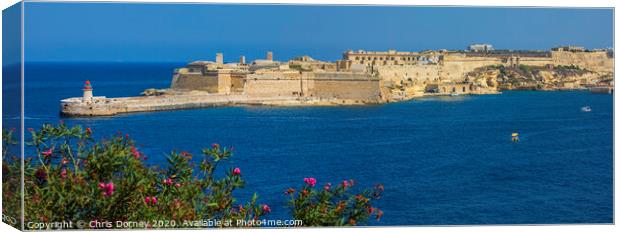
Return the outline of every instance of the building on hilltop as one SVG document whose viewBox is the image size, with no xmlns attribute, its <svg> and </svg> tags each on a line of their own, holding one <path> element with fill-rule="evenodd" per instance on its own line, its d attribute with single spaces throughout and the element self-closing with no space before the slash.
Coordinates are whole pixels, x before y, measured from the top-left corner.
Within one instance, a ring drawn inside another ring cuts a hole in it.
<svg viewBox="0 0 620 232">
<path fill-rule="evenodd" d="M 361 50 L 355 51 L 349 50 L 343 53 L 343 59 L 336 62 L 338 70 L 349 70 L 355 64 L 361 64 L 367 66 L 396 65 L 410 65 L 434 63 L 440 62 L 440 56 L 435 52 L 425 52 L 425 53 L 397 51 L 392 49 L 387 51 L 369 51 Z"/>
<path fill-rule="evenodd" d="M 484 52 L 493 51 L 494 49 L 492 45 L 490 44 L 470 44 L 467 49 L 468 51 L 479 52 Z"/>
<path fill-rule="evenodd" d="M 562 46 L 554 48 L 552 48 L 552 51 L 564 51 L 579 52 L 583 52 L 587 50 L 583 47 L 579 46 L 572 46 L 568 45 L 570 46 Z"/>
</svg>

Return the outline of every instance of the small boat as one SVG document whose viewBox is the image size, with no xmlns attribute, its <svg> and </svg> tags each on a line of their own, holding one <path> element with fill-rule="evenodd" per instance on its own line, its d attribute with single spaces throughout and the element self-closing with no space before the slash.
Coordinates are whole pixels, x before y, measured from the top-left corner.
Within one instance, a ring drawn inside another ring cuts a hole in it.
<svg viewBox="0 0 620 232">
<path fill-rule="evenodd" d="M 455 93 L 451 93 L 450 96 L 458 96 L 461 94 Z"/>
<path fill-rule="evenodd" d="M 519 134 L 517 133 L 512 133 L 512 141 L 515 142 L 519 142 Z"/>
<path fill-rule="evenodd" d="M 581 111 L 586 112 L 591 112 L 592 109 L 588 106 L 585 106 L 581 108 Z"/>
</svg>

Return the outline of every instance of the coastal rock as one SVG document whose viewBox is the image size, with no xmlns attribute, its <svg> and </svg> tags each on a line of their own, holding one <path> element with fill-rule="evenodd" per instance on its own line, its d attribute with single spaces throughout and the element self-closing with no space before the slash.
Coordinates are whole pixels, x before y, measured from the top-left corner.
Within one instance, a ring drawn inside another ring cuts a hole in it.
<svg viewBox="0 0 620 232">
<path fill-rule="evenodd" d="M 499 65 L 495 66 L 490 66 L 479 68 L 467 74 L 468 80 L 478 85 L 491 88 L 495 86 L 499 90 L 527 89 L 534 90 L 549 90 L 578 89 L 611 82 L 609 81 L 614 79 L 610 73 L 593 71 L 574 66 L 530 66 L 526 65 L 512 66 L 506 66 Z"/>
</svg>

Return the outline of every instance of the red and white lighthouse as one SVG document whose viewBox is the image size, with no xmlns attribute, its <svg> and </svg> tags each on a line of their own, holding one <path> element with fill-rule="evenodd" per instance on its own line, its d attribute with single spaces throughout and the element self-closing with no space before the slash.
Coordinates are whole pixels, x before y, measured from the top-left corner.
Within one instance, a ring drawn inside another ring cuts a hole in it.
<svg viewBox="0 0 620 232">
<path fill-rule="evenodd" d="M 83 100 L 84 102 L 88 102 L 92 101 L 93 95 L 92 90 L 93 92 L 91 84 L 89 80 L 86 80 L 85 83 L 83 90 Z"/>
</svg>

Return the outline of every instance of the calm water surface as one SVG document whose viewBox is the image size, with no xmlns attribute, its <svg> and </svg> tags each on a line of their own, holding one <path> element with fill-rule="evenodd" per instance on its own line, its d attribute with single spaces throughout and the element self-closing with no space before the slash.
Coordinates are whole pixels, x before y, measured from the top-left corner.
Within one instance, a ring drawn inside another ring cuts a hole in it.
<svg viewBox="0 0 620 232">
<path fill-rule="evenodd" d="M 93 128 L 96 136 L 105 137 L 120 131 L 129 134 L 141 144 L 152 164 L 164 165 L 165 154 L 172 150 L 196 152 L 214 142 L 235 147 L 235 154 L 228 167 L 240 167 L 248 183 L 236 196 L 245 200 L 257 191 L 262 202 L 269 204 L 273 211 L 269 218 L 290 218 L 283 191 L 289 187 L 300 187 L 304 177 L 316 177 L 320 186 L 327 182 L 337 183 L 345 179 L 355 179 L 360 187 L 370 187 L 377 182 L 385 184 L 385 196 L 377 204 L 385 213 L 381 221 L 370 220 L 370 225 L 494 224 L 613 223 L 612 163 L 613 155 L 613 95 L 598 95 L 578 91 L 558 92 L 510 91 L 497 95 L 430 98 L 381 105 L 330 107 L 232 107 L 130 114 L 112 117 L 90 118 L 64 118 L 68 124 L 80 124 Z M 81 95 L 83 80 L 91 79 L 95 94 L 111 97 L 136 95 L 146 88 L 165 88 L 169 86 L 173 69 L 183 64 L 58 64 L 26 64 L 26 127 L 38 127 L 43 122 L 58 123 L 59 99 Z M 518 131 L 522 140 L 518 143 L 512 143 L 509 136 Z M 593 110 L 587 113 L 579 110 L 586 104 Z"/>
</svg>

